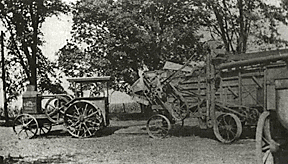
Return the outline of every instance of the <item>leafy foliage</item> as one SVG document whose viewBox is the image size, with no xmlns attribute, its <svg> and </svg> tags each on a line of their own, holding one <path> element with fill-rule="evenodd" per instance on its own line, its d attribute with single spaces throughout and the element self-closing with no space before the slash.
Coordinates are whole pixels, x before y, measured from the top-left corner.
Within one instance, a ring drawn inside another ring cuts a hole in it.
<svg viewBox="0 0 288 164">
<path fill-rule="evenodd" d="M 38 79 L 40 91 L 49 90 L 52 92 L 58 92 L 62 89 L 60 86 L 59 81 L 52 82 L 49 78 L 57 76 L 54 71 L 55 65 L 47 60 L 43 55 L 40 48 L 44 41 L 42 32 L 40 31 L 40 27 L 47 17 L 61 13 L 65 13 L 68 11 L 68 7 L 59 0 L 0 0 L 0 20 L 6 29 L 7 39 L 6 41 L 8 54 L 9 58 L 6 59 L 7 79 L 6 78 L 8 84 L 6 89 L 8 92 L 8 98 L 12 99 L 18 96 L 23 89 L 23 86 L 26 81 L 36 85 Z M 38 69 L 38 75 L 36 74 Z"/>
<path fill-rule="evenodd" d="M 261 49 L 280 48 L 287 45 L 287 41 L 281 39 L 279 31 L 279 25 L 287 25 L 287 8 L 283 7 L 282 6 L 278 7 L 272 4 L 268 4 L 267 1 L 257 0 L 252 1 L 250 0 L 218 0 L 214 1 L 208 0 L 197 0 L 195 4 L 198 8 L 200 10 L 206 11 L 208 13 L 203 19 L 203 25 L 208 28 L 213 38 L 218 39 L 220 38 L 224 43 L 227 51 L 231 52 L 235 54 L 244 53 L 248 50 L 248 48 L 252 49 L 257 50 Z"/>
<path fill-rule="evenodd" d="M 138 78 L 138 70 L 146 68 L 153 70 L 161 68 L 166 60 L 182 63 L 192 56 L 194 57 L 194 61 L 201 60 L 205 57 L 205 44 L 200 43 L 202 29 L 208 29 L 205 34 L 209 34 L 215 40 L 222 40 L 226 50 L 234 54 L 244 53 L 249 49 L 257 50 L 261 49 L 278 48 L 285 46 L 288 42 L 280 38 L 279 29 L 279 25 L 287 25 L 287 2 L 283 1 L 283 5 L 279 7 L 260 0 L 253 1 L 249 0 L 175 0 L 102 0 L 94 1 L 80 0 L 75 4 L 73 14 L 73 39 L 66 44 L 59 52 L 59 63 L 66 75 L 73 76 L 112 75 L 118 84 L 123 80 L 131 84 Z"/>
<path fill-rule="evenodd" d="M 107 0 L 91 1 L 81 0 L 75 5 L 73 17 L 74 24 L 73 27 L 73 40 L 64 47 L 59 53 L 59 65 L 63 66 L 66 73 L 74 76 L 78 75 L 83 76 L 91 71 L 95 74 L 104 75 L 110 75 L 117 78 L 115 80 L 123 80 L 129 83 L 133 83 L 138 77 L 138 69 L 145 67 L 149 69 L 157 69 L 161 68 L 166 60 L 171 60 L 175 62 L 184 62 L 195 51 L 201 36 L 196 32 L 199 28 L 199 16 L 204 13 L 196 11 L 186 4 L 191 1 L 174 0 L 117 0 L 119 1 Z M 80 45 L 85 48 L 82 50 L 75 45 Z M 68 59 L 72 61 L 68 63 L 63 60 Z"/>
</svg>

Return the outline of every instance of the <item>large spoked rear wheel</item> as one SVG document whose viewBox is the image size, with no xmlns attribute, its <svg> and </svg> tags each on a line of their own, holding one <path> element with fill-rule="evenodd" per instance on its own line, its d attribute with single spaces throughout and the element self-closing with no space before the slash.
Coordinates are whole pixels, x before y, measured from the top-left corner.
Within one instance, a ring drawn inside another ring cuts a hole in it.
<svg viewBox="0 0 288 164">
<path fill-rule="evenodd" d="M 168 135 L 169 131 L 171 128 L 171 124 L 169 120 L 166 116 L 159 114 L 157 114 L 150 117 L 147 122 L 147 126 L 146 126 L 149 136 L 153 138 L 159 139 L 164 138 Z"/>
<path fill-rule="evenodd" d="M 213 126 L 214 133 L 216 137 L 220 142 L 225 143 L 230 143 L 234 141 L 239 138 L 242 132 L 242 125 L 240 120 L 235 114 L 229 113 L 224 113 L 226 114 L 221 114 L 217 117 L 216 121 L 216 125 Z"/>
<path fill-rule="evenodd" d="M 39 127 L 36 118 L 31 115 L 27 114 L 22 114 L 15 118 L 13 125 L 13 131 L 15 132 L 19 139 L 29 139 L 35 137 L 37 133 Z"/>
<path fill-rule="evenodd" d="M 278 144 L 272 139 L 270 129 L 270 112 L 266 111 L 260 115 L 257 125 L 256 132 L 256 156 L 257 164 L 272 164 L 274 163 L 273 150 L 274 152 Z"/>
<path fill-rule="evenodd" d="M 84 138 L 94 136 L 96 132 L 102 128 L 103 128 L 103 116 L 101 112 L 100 108 L 94 105 L 89 102 L 83 101 L 79 101 L 70 105 L 65 112 L 64 121 L 66 127 L 69 133 L 73 136 L 79 138 Z"/>
<path fill-rule="evenodd" d="M 53 123 L 58 124 L 63 123 L 63 120 L 64 108 L 65 110 L 64 106 L 68 101 L 65 97 L 61 96 L 55 96 L 57 97 L 50 98 L 47 102 L 45 106 L 45 111 L 44 111 L 48 119 Z"/>
</svg>

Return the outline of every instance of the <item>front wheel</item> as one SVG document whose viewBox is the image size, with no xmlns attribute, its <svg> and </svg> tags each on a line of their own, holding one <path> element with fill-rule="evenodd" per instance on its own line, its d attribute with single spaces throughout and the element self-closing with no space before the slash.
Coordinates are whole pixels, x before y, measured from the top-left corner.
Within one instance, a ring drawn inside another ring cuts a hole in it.
<svg viewBox="0 0 288 164">
<path fill-rule="evenodd" d="M 230 143 L 234 141 L 239 138 L 242 132 L 242 125 L 240 120 L 235 114 L 229 113 L 224 113 L 226 114 L 221 114 L 217 117 L 216 121 L 216 125 L 213 126 L 213 130 L 216 137 L 220 142 L 225 143 Z"/>
<path fill-rule="evenodd" d="M 149 135 L 150 137 L 158 139 L 165 138 L 168 134 L 171 129 L 171 124 L 169 120 L 166 116 L 159 114 L 157 114 L 152 116 L 148 119 L 146 127 Z"/>
<path fill-rule="evenodd" d="M 37 121 L 36 118 L 31 115 L 27 114 L 22 114 L 15 118 L 15 119 L 13 123 L 13 130 L 16 134 L 18 137 L 18 139 L 29 139 L 35 137 L 37 133 L 39 126 Z"/>
</svg>

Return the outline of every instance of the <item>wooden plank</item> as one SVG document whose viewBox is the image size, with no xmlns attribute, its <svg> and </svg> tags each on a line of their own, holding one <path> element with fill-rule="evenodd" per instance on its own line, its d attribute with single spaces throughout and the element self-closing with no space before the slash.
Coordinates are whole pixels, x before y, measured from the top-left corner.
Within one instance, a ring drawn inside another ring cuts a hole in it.
<svg viewBox="0 0 288 164">
<path fill-rule="evenodd" d="M 236 97 L 239 97 L 237 93 L 234 92 L 230 86 L 227 87 L 230 92 Z"/>
<path fill-rule="evenodd" d="M 252 80 L 256 83 L 259 88 L 263 88 L 263 87 L 260 83 L 256 78 L 255 76 L 252 76 Z"/>
<path fill-rule="evenodd" d="M 163 69 L 173 70 L 177 70 L 176 71 L 180 69 L 181 69 L 181 71 L 189 72 L 193 72 L 193 67 L 187 66 L 183 68 L 182 69 L 183 65 L 167 61 L 166 61 L 164 66 Z"/>
</svg>

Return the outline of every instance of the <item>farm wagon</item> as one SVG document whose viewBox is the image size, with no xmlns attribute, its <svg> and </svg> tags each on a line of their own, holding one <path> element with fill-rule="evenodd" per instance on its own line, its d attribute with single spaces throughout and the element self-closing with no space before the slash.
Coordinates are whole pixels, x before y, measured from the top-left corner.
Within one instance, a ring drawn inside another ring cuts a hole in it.
<svg viewBox="0 0 288 164">
<path fill-rule="evenodd" d="M 163 70 L 159 70 L 144 72 L 138 81 L 136 81 L 132 87 L 135 100 L 153 109 L 156 113 L 147 122 L 147 126 L 148 134 L 154 138 L 162 138 L 169 134 L 169 132 L 175 122 L 181 121 L 183 126 L 185 117 L 192 117 L 197 118 L 201 129 L 213 128 L 214 133 L 217 139 L 224 143 L 231 143 L 240 137 L 243 126 L 256 127 L 259 116 L 262 112 L 268 109 L 275 109 L 275 89 L 274 80 L 280 77 L 288 77 L 288 73 L 285 60 L 286 61 L 288 57 L 288 49 L 233 55 L 228 55 L 221 49 L 217 49 L 219 43 L 215 42 L 209 46 L 211 52 L 207 54 L 205 64 L 191 66 L 190 58 L 184 65 L 174 64 L 170 62 L 166 63 Z"/>
</svg>

